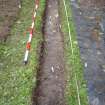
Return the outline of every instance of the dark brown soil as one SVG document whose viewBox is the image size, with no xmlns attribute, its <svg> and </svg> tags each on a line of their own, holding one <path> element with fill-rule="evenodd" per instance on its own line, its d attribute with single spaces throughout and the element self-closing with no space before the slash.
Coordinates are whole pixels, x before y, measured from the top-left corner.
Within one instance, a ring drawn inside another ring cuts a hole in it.
<svg viewBox="0 0 105 105">
<path fill-rule="evenodd" d="M 6 41 L 7 37 L 10 33 L 10 29 L 13 24 L 14 20 L 16 20 L 16 18 L 18 14 L 19 10 L 20 0 L 0 0 L 0 41 Z"/>
<path fill-rule="evenodd" d="M 48 0 L 47 3 L 45 16 L 44 33 L 44 44 L 43 57 L 41 57 L 41 61 L 40 70 L 38 70 L 37 86 L 34 94 L 33 101 L 34 99 L 33 105 L 65 105 L 64 100 L 64 91 L 65 87 L 64 64 L 64 56 L 63 41 L 61 32 L 60 28 L 59 17 L 58 8 L 58 4 L 57 0 Z"/>
</svg>

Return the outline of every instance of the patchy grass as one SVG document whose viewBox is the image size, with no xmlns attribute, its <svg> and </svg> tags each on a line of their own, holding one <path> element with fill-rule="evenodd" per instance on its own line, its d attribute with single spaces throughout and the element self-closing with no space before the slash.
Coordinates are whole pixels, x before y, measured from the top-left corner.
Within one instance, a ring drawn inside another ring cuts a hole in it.
<svg viewBox="0 0 105 105">
<path fill-rule="evenodd" d="M 38 45 L 42 40 L 41 27 L 42 19 L 42 15 L 44 10 L 45 4 L 45 0 L 40 0 L 40 6 L 38 10 L 36 21 L 35 26 L 36 24 L 36 30 L 35 28 L 36 33 L 34 33 L 30 54 L 29 62 L 26 66 L 23 64 L 23 60 L 25 51 L 26 42 L 28 38 L 28 31 L 26 35 L 24 35 L 24 31 L 31 25 L 32 20 L 32 16 L 34 5 L 34 0 L 22 0 L 22 7 L 20 13 L 19 18 L 14 26 L 12 27 L 11 36 L 10 36 L 5 44 L 0 43 L 0 105 L 29 105 L 31 104 L 31 100 L 32 92 L 33 87 L 35 87 L 36 79 L 35 77 L 38 65 L 38 56 L 37 51 Z"/>
<path fill-rule="evenodd" d="M 60 5 L 60 12 L 61 16 L 62 30 L 64 34 L 65 51 L 66 66 L 67 72 L 67 79 L 66 94 L 65 93 L 66 100 L 68 105 L 79 105 L 78 98 L 76 82 L 75 79 L 76 81 L 75 74 L 77 78 L 77 82 L 79 89 L 79 93 L 80 97 L 81 105 L 87 105 L 88 103 L 87 96 L 86 81 L 84 79 L 83 64 L 81 63 L 80 56 L 80 52 L 78 46 L 78 44 L 76 36 L 75 28 L 73 19 L 70 4 L 70 0 L 65 0 L 66 5 L 68 14 L 68 17 L 66 17 L 66 14 L 64 5 L 63 0 L 61 0 L 59 1 Z M 68 18 L 70 26 L 71 36 L 72 41 L 70 41 L 69 35 L 69 31 L 68 27 L 67 18 Z M 71 42 L 72 43 L 72 49 L 71 47 Z M 72 55 L 72 50 L 73 48 L 73 53 Z"/>
</svg>

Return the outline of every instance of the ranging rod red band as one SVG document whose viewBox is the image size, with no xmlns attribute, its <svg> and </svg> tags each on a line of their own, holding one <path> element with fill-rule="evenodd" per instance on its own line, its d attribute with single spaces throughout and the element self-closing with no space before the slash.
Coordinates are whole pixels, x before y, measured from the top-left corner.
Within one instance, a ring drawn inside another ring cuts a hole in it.
<svg viewBox="0 0 105 105">
<path fill-rule="evenodd" d="M 38 5 L 39 5 L 39 0 L 35 0 L 35 4 Z"/>
<path fill-rule="evenodd" d="M 26 48 L 28 49 L 26 50 L 30 50 L 31 46 L 30 42 L 27 42 Z"/>
</svg>

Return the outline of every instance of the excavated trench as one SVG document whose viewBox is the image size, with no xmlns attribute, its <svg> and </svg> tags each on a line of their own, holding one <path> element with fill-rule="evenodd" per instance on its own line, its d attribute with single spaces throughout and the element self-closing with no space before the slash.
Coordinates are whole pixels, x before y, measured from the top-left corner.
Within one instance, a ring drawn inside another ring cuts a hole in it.
<svg viewBox="0 0 105 105">
<path fill-rule="evenodd" d="M 40 69 L 38 70 L 37 77 L 37 84 L 36 88 L 34 92 L 33 99 L 33 105 L 65 105 L 64 98 L 65 83 L 64 64 L 64 56 L 63 39 L 60 27 L 59 15 L 58 8 L 58 1 L 56 0 L 47 0 L 45 15 L 44 22 L 44 26 L 43 30 L 44 34 L 44 42 L 42 46 L 41 52 L 40 63 Z"/>
</svg>

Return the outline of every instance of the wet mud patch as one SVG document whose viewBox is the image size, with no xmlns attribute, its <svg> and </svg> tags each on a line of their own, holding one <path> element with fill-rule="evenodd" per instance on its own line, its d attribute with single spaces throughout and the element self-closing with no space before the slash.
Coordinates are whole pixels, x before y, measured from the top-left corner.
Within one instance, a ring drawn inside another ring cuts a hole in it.
<svg viewBox="0 0 105 105">
<path fill-rule="evenodd" d="M 13 23 L 16 19 L 18 15 L 19 9 L 20 7 L 21 9 L 20 4 L 20 0 L 0 0 L 0 42 L 2 42 L 6 41 L 7 37 L 10 33 L 11 25 L 12 27 Z"/>
<path fill-rule="evenodd" d="M 42 51 L 41 55 L 40 68 L 38 71 L 37 78 L 37 85 L 34 93 L 33 100 L 33 105 L 65 105 L 64 98 L 65 81 L 64 68 L 64 56 L 63 41 L 61 32 L 60 27 L 59 17 L 58 8 L 58 1 L 56 0 L 48 0 L 47 2 L 45 16 L 45 22 L 43 32 L 44 30 L 44 42 L 42 46 Z"/>
<path fill-rule="evenodd" d="M 89 100 L 90 105 L 105 105 L 105 68 L 105 19 L 105 10 L 104 6 L 105 2 L 104 0 L 97 1 L 99 0 L 79 0 L 79 2 L 76 0 L 72 0 L 72 2 L 71 2 L 74 19 L 77 33 L 78 43 L 80 48 L 81 58 L 84 64 L 84 74 L 85 78 L 87 81 L 87 86 L 88 90 Z"/>
</svg>

